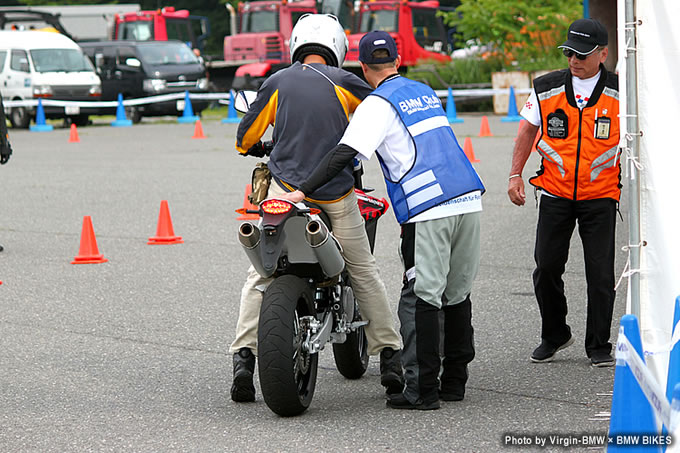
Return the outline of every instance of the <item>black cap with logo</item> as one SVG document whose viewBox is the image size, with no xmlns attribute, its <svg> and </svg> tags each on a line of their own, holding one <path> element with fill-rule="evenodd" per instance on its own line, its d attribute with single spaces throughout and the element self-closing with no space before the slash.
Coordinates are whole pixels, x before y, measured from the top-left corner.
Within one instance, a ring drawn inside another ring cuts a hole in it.
<svg viewBox="0 0 680 453">
<path fill-rule="evenodd" d="M 602 23 L 594 19 L 578 19 L 571 24 L 569 28 L 567 41 L 557 47 L 569 49 L 581 55 L 587 55 L 596 50 L 598 46 L 606 46 L 608 43 L 608 34 L 606 29 Z"/>
</svg>

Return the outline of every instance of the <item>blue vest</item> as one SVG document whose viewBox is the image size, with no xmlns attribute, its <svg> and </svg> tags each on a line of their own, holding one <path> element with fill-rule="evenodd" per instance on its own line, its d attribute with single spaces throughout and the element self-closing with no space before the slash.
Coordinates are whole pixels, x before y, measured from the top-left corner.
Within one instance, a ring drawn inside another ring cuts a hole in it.
<svg viewBox="0 0 680 453">
<path fill-rule="evenodd" d="M 414 143 L 416 156 L 412 167 L 396 181 L 389 180 L 389 172 L 382 158 L 378 155 L 385 177 L 388 193 L 393 205 L 397 220 L 401 225 L 417 215 L 444 202 L 477 190 L 484 193 L 485 189 L 479 177 L 456 140 L 440 101 L 432 89 L 421 83 L 402 77 L 397 77 L 381 84 L 372 94 L 387 100 L 394 108 L 406 127 Z"/>
</svg>

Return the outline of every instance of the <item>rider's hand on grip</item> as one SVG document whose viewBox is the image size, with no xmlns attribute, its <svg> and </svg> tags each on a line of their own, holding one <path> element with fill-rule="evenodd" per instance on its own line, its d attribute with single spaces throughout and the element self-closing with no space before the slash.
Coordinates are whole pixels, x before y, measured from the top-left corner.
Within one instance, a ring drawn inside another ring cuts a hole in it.
<svg viewBox="0 0 680 453">
<path fill-rule="evenodd" d="M 274 142 L 272 141 L 267 141 L 262 144 L 265 153 L 268 157 L 270 155 L 274 148 Z"/>
<path fill-rule="evenodd" d="M 265 151 L 263 143 L 260 141 L 248 149 L 248 151 L 243 155 L 246 156 L 251 156 L 260 158 L 265 156 Z"/>
</svg>

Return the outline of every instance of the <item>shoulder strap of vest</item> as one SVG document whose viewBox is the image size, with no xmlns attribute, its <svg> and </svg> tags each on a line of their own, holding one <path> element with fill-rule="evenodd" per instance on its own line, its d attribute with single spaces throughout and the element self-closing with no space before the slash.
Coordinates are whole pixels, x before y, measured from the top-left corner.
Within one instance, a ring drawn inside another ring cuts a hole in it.
<svg viewBox="0 0 680 453">
<path fill-rule="evenodd" d="M 537 94 L 548 91 L 554 88 L 556 88 L 565 84 L 568 74 L 568 70 L 560 70 L 549 73 L 534 79 L 533 83 Z"/>
</svg>

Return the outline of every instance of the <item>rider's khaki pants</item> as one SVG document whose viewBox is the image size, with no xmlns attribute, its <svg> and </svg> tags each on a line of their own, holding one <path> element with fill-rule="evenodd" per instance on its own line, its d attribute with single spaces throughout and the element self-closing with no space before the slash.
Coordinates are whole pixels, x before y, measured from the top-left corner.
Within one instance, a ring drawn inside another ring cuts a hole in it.
<svg viewBox="0 0 680 453">
<path fill-rule="evenodd" d="M 364 223 L 359 211 L 355 194 L 353 193 L 336 203 L 323 204 L 324 210 L 330 218 L 333 226 L 333 234 L 341 244 L 347 268 L 363 319 L 369 321 L 366 330 L 369 355 L 375 355 L 386 347 L 400 350 L 400 339 L 395 328 L 391 309 L 387 301 L 385 287 L 379 275 L 375 260 L 371 253 L 367 236 L 364 227 Z M 272 279 L 262 277 L 250 266 L 247 279 L 241 293 L 240 308 L 236 331 L 236 337 L 230 348 L 230 352 L 234 353 L 243 348 L 249 348 L 257 355 L 257 330 L 260 308 L 264 291 Z M 285 193 L 273 179 L 267 196 L 274 196 Z"/>
</svg>

